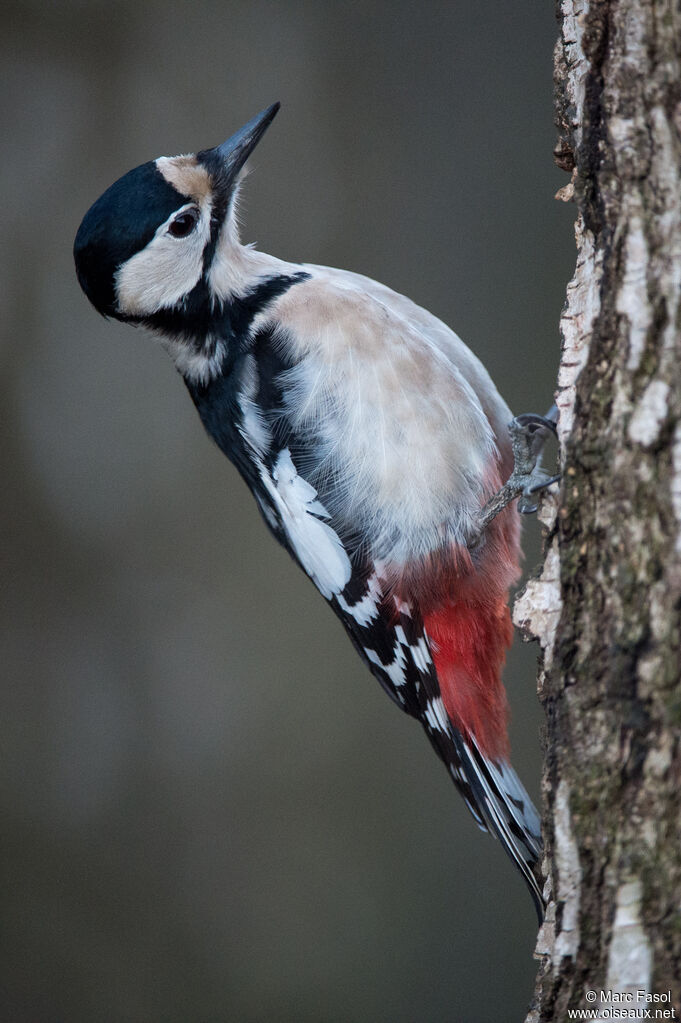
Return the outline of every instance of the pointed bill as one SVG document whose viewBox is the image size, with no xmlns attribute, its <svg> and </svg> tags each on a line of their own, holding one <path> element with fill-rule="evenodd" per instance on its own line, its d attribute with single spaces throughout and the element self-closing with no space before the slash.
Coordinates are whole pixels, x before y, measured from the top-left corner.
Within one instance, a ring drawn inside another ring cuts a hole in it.
<svg viewBox="0 0 681 1023">
<path fill-rule="evenodd" d="M 220 145 L 211 149 L 205 150 L 197 154 L 197 161 L 205 165 L 212 174 L 218 172 L 220 177 L 226 177 L 230 182 L 234 180 L 276 115 L 280 107 L 279 101 L 257 115 L 226 141 Z"/>
</svg>

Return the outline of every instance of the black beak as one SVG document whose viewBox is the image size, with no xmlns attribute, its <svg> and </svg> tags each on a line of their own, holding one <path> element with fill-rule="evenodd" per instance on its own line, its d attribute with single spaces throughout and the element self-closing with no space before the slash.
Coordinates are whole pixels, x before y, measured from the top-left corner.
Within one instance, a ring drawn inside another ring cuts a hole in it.
<svg viewBox="0 0 681 1023">
<path fill-rule="evenodd" d="M 281 107 L 278 101 L 252 119 L 224 143 L 214 148 L 197 153 L 197 161 L 205 165 L 213 177 L 217 179 L 224 186 L 233 184 L 239 172 Z"/>
</svg>

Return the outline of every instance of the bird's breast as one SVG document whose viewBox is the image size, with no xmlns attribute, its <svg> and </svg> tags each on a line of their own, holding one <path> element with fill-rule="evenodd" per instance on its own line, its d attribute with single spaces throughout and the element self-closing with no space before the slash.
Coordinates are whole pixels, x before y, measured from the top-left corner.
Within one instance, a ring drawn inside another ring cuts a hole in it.
<svg viewBox="0 0 681 1023">
<path fill-rule="evenodd" d="M 413 325 L 373 297 L 361 302 L 354 293 L 312 281 L 299 287 L 284 308 L 279 327 L 280 343 L 287 348 L 292 366 L 283 376 L 282 392 L 286 415 L 294 434 L 304 439 L 312 452 L 312 481 L 332 515 L 380 559 L 402 561 L 421 556 L 446 542 L 465 543 L 485 495 L 485 482 L 497 454 L 492 429 L 475 392 L 455 364 Z"/>
</svg>

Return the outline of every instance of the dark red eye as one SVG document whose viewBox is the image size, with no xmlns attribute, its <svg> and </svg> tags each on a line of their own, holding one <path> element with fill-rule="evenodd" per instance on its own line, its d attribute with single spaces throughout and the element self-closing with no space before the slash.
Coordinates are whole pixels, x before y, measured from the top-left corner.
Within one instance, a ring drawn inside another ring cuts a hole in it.
<svg viewBox="0 0 681 1023">
<path fill-rule="evenodd" d="M 174 218 L 169 224 L 167 229 L 169 234 L 176 238 L 183 238 L 190 234 L 194 229 L 198 221 L 198 215 L 197 211 L 189 209 L 184 211 Z"/>
</svg>

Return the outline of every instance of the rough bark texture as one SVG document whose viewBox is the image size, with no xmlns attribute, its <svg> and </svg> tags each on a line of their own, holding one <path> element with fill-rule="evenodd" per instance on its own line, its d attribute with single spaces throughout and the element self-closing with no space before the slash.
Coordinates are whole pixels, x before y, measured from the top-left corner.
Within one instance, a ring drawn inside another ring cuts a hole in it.
<svg viewBox="0 0 681 1023">
<path fill-rule="evenodd" d="M 529 1021 L 564 1021 L 568 1009 L 593 1008 L 606 1019 L 614 1004 L 624 1008 L 681 1010 L 681 324 L 681 9 L 675 0 L 563 0 L 559 4 L 560 35 L 555 56 L 557 115 L 560 136 L 555 158 L 573 177 L 561 197 L 576 201 L 577 264 L 562 319 L 563 351 L 558 392 L 563 482 L 556 509 L 545 508 L 549 529 L 545 569 L 516 605 L 516 620 L 540 639 L 545 657 L 539 691 L 547 716 L 547 754 L 544 777 L 546 865 L 553 901 L 536 948 L 543 958 Z M 671 995 L 669 1003 L 642 1003 L 638 991 Z"/>
</svg>

